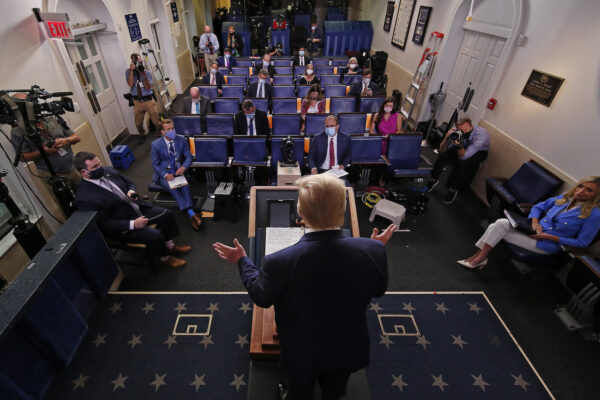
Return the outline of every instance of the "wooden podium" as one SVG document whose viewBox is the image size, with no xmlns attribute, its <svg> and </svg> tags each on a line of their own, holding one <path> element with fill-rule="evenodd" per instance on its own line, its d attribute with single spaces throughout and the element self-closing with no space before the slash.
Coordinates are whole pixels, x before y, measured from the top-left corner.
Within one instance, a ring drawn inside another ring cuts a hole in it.
<svg viewBox="0 0 600 400">
<path fill-rule="evenodd" d="M 252 327 L 250 343 L 250 357 L 253 359 L 274 359 L 278 358 L 280 350 L 275 321 L 275 314 L 273 305 L 267 309 L 254 305 L 252 323 Z M 297 201 L 297 188 L 294 186 L 281 186 L 277 187 L 273 186 L 255 186 L 251 188 L 250 196 L 249 227 L 248 237 L 251 243 L 256 243 L 257 223 L 259 228 L 267 228 L 263 225 L 266 220 L 257 217 L 257 210 L 262 208 L 257 206 L 257 202 L 262 200 L 257 198 L 266 193 L 273 193 L 275 197 L 280 197 L 277 195 L 284 193 L 295 196 Z M 353 237 L 360 237 L 358 223 L 354 193 L 352 188 L 346 187 L 347 199 L 347 206 L 344 227 L 350 230 Z M 261 263 L 265 251 L 258 251 L 253 254 L 259 254 L 254 261 L 257 266 Z"/>
</svg>

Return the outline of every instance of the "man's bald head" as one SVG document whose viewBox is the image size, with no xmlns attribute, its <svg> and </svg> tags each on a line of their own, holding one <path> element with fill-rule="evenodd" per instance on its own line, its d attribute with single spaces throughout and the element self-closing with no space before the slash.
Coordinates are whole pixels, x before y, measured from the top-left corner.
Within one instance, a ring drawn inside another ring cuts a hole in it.
<svg viewBox="0 0 600 400">
<path fill-rule="evenodd" d="M 200 91 L 198 87 L 194 87 L 190 88 L 190 95 L 192 99 L 197 100 L 200 96 Z"/>
<path fill-rule="evenodd" d="M 211 33 L 211 29 L 210 26 L 206 25 L 204 28 L 204 33 L 208 34 Z"/>
</svg>

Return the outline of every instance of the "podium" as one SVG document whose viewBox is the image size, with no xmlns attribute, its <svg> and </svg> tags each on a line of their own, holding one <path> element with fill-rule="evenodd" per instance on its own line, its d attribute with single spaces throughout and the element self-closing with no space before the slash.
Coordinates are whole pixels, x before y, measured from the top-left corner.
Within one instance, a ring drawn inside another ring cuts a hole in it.
<svg viewBox="0 0 600 400">
<path fill-rule="evenodd" d="M 264 259 L 265 232 L 266 228 L 274 226 L 283 227 L 293 227 L 292 223 L 297 215 L 296 208 L 298 194 L 296 186 L 263 187 L 255 186 L 251 188 L 250 197 L 249 224 L 249 256 L 258 267 Z M 272 360 L 278 358 L 280 350 L 275 321 L 274 306 L 264 309 L 254 304 L 250 345 L 250 357 L 254 360 Z M 359 231 L 354 192 L 352 188 L 346 187 L 347 204 L 344 221 L 343 229 L 354 237 L 360 237 Z M 280 218 L 284 214 L 280 212 L 276 213 L 271 211 L 268 207 L 273 206 L 278 207 L 283 204 L 290 206 L 290 218 Z"/>
</svg>

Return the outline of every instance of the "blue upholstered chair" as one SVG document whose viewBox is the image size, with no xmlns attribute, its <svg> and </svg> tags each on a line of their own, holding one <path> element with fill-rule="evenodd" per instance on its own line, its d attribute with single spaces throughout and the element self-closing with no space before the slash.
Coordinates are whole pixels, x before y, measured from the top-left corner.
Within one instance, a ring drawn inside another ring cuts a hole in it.
<svg viewBox="0 0 600 400">
<path fill-rule="evenodd" d="M 333 66 L 340 67 L 340 66 L 343 67 L 347 65 L 348 63 L 349 58 L 347 57 L 343 57 L 339 58 L 335 58 L 331 61 L 333 61 Z M 338 72 L 340 69 L 341 68 L 338 68 Z"/>
<path fill-rule="evenodd" d="M 330 113 L 336 115 L 340 113 L 344 113 L 355 112 L 356 100 L 354 97 L 331 97 L 330 102 Z"/>
<path fill-rule="evenodd" d="M 227 138 L 221 137 L 199 136 L 201 137 L 194 137 L 194 157 L 192 166 L 199 167 L 225 167 L 228 161 L 227 144 Z"/>
<path fill-rule="evenodd" d="M 286 75 L 292 74 L 293 73 L 292 69 L 294 68 L 288 65 L 289 66 L 277 66 L 276 70 L 277 74 Z"/>
<path fill-rule="evenodd" d="M 227 84 L 230 85 L 242 85 L 246 90 L 248 79 L 248 75 L 228 75 L 227 80 Z"/>
<path fill-rule="evenodd" d="M 247 59 L 237 58 L 236 61 L 236 66 L 231 68 L 240 68 L 245 67 L 246 69 L 246 73 L 248 73 L 248 67 L 249 67 L 253 66 L 253 62 L 251 59 Z"/>
<path fill-rule="evenodd" d="M 329 58 L 313 58 L 312 62 L 317 68 L 321 66 L 328 66 L 329 64 Z"/>
<path fill-rule="evenodd" d="M 240 66 L 239 61 L 237 61 L 238 65 L 233 67 L 231 67 L 231 73 L 234 75 L 244 75 L 248 76 L 249 74 L 249 70 L 248 66 Z"/>
<path fill-rule="evenodd" d="M 222 88 L 222 97 L 232 98 L 236 98 L 240 101 L 242 101 L 244 96 L 244 86 L 240 85 L 223 85 Z"/>
<path fill-rule="evenodd" d="M 269 161 L 267 157 L 266 136 L 233 136 L 233 156 L 232 165 L 237 166 L 269 166 Z"/>
<path fill-rule="evenodd" d="M 201 119 L 199 115 L 185 114 L 173 115 L 173 122 L 175 130 L 178 133 L 176 134 L 188 136 L 198 135 L 202 134 L 202 130 Z"/>
<path fill-rule="evenodd" d="M 306 66 L 295 66 L 294 69 L 294 73 L 296 76 L 300 76 L 300 77 L 305 74 L 306 68 Z M 299 81 L 299 78 L 298 79 Z"/>
<path fill-rule="evenodd" d="M 326 65 L 328 66 L 321 66 L 317 67 L 317 71 L 316 72 L 317 76 L 329 75 L 334 73 L 334 67 L 332 66 Z M 339 81 L 339 75 L 335 75 L 338 79 L 338 83 Z"/>
<path fill-rule="evenodd" d="M 219 72 L 223 75 L 228 75 L 229 73 L 229 69 L 226 67 L 220 67 L 218 68 L 218 72 Z"/>
<path fill-rule="evenodd" d="M 366 113 L 377 113 L 381 105 L 386 98 L 383 96 L 375 96 L 373 97 L 361 97 L 360 102 L 359 111 Z"/>
<path fill-rule="evenodd" d="M 293 85 L 277 85 L 273 86 L 273 97 L 295 97 L 295 86 Z"/>
<path fill-rule="evenodd" d="M 325 97 L 341 97 L 346 95 L 346 91 L 347 87 L 346 85 L 338 84 L 328 84 L 324 85 L 325 91 L 324 93 Z"/>
<path fill-rule="evenodd" d="M 371 136 L 367 137 L 361 136 L 351 136 L 352 164 L 385 164 L 384 160 L 381 156 L 381 150 L 382 136 Z"/>
<path fill-rule="evenodd" d="M 272 114 L 297 113 L 297 97 L 291 97 L 289 98 L 278 98 L 273 100 L 272 109 Z"/>
<path fill-rule="evenodd" d="M 211 99 L 211 100 L 218 97 L 217 86 L 205 85 L 198 85 L 199 91 L 200 89 L 200 94 L 207 97 Z"/>
<path fill-rule="evenodd" d="M 240 108 L 240 103 L 238 98 L 229 98 L 223 97 L 214 99 L 214 107 L 215 113 L 224 114 L 234 114 L 238 112 Z"/>
<path fill-rule="evenodd" d="M 305 119 L 305 136 L 309 136 L 323 132 L 325 129 L 325 120 L 328 114 L 306 114 Z"/>
<path fill-rule="evenodd" d="M 389 163 L 386 169 L 386 176 L 397 178 L 424 178 L 430 175 L 431 168 L 419 168 L 422 136 L 421 134 L 394 134 L 388 136 L 388 153 L 387 158 Z"/>
<path fill-rule="evenodd" d="M 340 84 L 340 76 L 335 74 L 321 74 L 320 77 L 321 85 L 324 86 L 322 85 Z M 342 94 L 345 95 L 345 94 L 346 93 Z"/>
<path fill-rule="evenodd" d="M 367 117 L 366 113 L 338 113 L 339 125 L 339 131 L 346 134 L 363 134 L 366 130 L 366 121 Z"/>
<path fill-rule="evenodd" d="M 360 75 L 350 75 L 346 74 L 348 75 L 344 75 L 343 79 L 343 83 L 347 85 L 351 85 L 356 82 L 358 82 L 362 80 L 362 76 Z"/>
<path fill-rule="evenodd" d="M 309 85 L 301 85 L 297 86 L 297 95 L 298 97 L 303 99 L 307 94 L 311 86 Z"/>
<path fill-rule="evenodd" d="M 300 131 L 301 115 L 298 113 L 291 114 L 272 114 L 272 133 L 274 136 L 279 135 L 299 135 Z"/>
<path fill-rule="evenodd" d="M 207 134 L 212 135 L 224 135 L 229 136 L 233 135 L 233 114 L 219 114 L 207 113 L 206 116 L 207 130 Z"/>
<path fill-rule="evenodd" d="M 248 84 L 254 83 L 258 82 L 258 75 L 250 75 L 248 80 Z"/>
<path fill-rule="evenodd" d="M 294 84 L 294 78 L 292 74 L 287 75 L 275 74 L 273 77 L 274 81 L 273 82 L 274 85 L 290 85 Z"/>
<path fill-rule="evenodd" d="M 273 58 L 273 64 L 276 68 L 276 70 L 279 74 L 279 68 L 277 67 L 290 67 L 292 62 L 292 61 L 291 57 L 283 58 L 278 58 Z"/>
<path fill-rule="evenodd" d="M 266 98 L 247 98 L 243 100 L 251 100 L 256 108 L 260 110 L 268 113 L 268 99 Z"/>
</svg>

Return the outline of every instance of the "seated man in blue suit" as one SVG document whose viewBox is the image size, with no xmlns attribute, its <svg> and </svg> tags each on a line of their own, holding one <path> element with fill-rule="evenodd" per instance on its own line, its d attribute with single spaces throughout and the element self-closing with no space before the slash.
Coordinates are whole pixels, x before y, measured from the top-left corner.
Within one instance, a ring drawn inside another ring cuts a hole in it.
<svg viewBox="0 0 600 400">
<path fill-rule="evenodd" d="M 230 262 L 237 263 L 242 280 L 252 300 L 260 307 L 275 306 L 275 317 L 281 349 L 281 362 L 288 375 L 288 400 L 313 399 L 315 380 L 319 381 L 323 399 L 337 399 L 344 396 L 349 375 L 369 365 L 369 340 L 366 316 L 367 306 L 373 297 L 380 297 L 385 293 L 388 280 L 387 260 L 385 246 L 397 227 L 391 224 L 380 236 L 375 228 L 370 239 L 346 237 L 339 228 L 343 225 L 346 206 L 346 191 L 342 181 L 328 174 L 314 176 L 305 176 L 294 183 L 298 186 L 298 213 L 303 219 L 309 231 L 297 243 L 265 257 L 261 268 L 254 264 L 238 241 L 234 239 L 234 248 L 216 242 L 213 246 L 220 257 Z"/>
<path fill-rule="evenodd" d="M 222 56 L 218 57 L 217 61 L 220 66 L 228 68 L 230 74 L 231 72 L 231 67 L 236 66 L 236 58 L 231 55 L 231 51 L 229 48 L 225 48 L 224 51 L 224 56 Z"/>
<path fill-rule="evenodd" d="M 339 124 L 337 117 L 333 115 L 329 115 L 325 121 L 325 131 L 313 136 L 310 145 L 308 160 L 311 174 L 321 173 L 333 168 L 345 169 L 351 162 L 351 140 L 348 135 L 338 132 Z"/>
<path fill-rule="evenodd" d="M 175 245 L 173 238 L 179 235 L 179 231 L 174 216 L 170 211 L 160 207 L 153 206 L 141 200 L 136 191 L 135 185 L 112 167 L 103 167 L 95 154 L 87 152 L 80 152 L 75 155 L 73 160 L 75 168 L 79 171 L 83 179 L 76 195 L 74 203 L 79 211 L 96 211 L 98 215 L 96 221 L 100 229 L 105 236 L 123 242 L 139 242 L 147 244 L 148 248 L 153 255 L 160 258 L 161 262 L 172 268 L 184 267 L 187 261 L 172 256 L 185 254 L 191 251 L 191 246 Z M 149 226 L 150 220 L 157 228 Z"/>
<path fill-rule="evenodd" d="M 210 70 L 207 74 L 205 74 L 202 80 L 203 84 L 213 86 L 217 86 L 217 91 L 219 96 L 222 95 L 222 85 L 226 83 L 224 77 L 218 70 L 218 66 L 219 66 L 217 62 L 212 62 Z"/>
<path fill-rule="evenodd" d="M 173 123 L 170 119 L 165 119 L 161 121 L 161 131 L 162 137 L 154 141 L 151 146 L 151 154 L 152 166 L 155 172 L 153 177 L 153 181 L 169 191 L 178 204 L 179 209 L 187 213 L 192 225 L 193 229 L 197 231 L 202 223 L 200 216 L 194 211 L 190 185 L 188 184 L 171 190 L 168 181 L 173 180 L 177 176 L 182 176 L 192 163 L 192 157 L 185 139 L 181 136 L 176 135 L 174 128 Z"/>
</svg>

